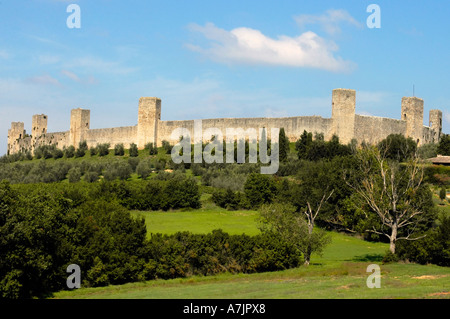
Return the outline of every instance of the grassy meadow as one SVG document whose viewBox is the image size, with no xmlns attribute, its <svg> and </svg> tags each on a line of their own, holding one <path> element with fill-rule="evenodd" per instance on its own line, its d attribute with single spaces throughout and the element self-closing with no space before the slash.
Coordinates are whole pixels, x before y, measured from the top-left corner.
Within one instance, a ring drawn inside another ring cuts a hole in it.
<svg viewBox="0 0 450 319">
<path fill-rule="evenodd" d="M 54 294 L 53 298 L 60 299 L 209 299 L 318 299 L 338 299 L 419 298 L 450 298 L 450 269 L 433 265 L 420 265 L 409 263 L 382 264 L 383 257 L 388 248 L 388 244 L 369 242 L 350 235 L 331 232 L 332 242 L 325 250 L 322 256 L 313 255 L 310 266 L 281 271 L 252 274 L 222 274 L 214 276 L 198 276 L 166 280 L 157 280 L 96 288 L 83 288 L 72 291 L 64 291 Z M 149 237 L 151 233 L 163 233 L 170 234 L 184 230 L 196 233 L 206 233 L 219 228 L 231 234 L 245 233 L 251 236 L 259 232 L 256 221 L 258 214 L 254 211 L 227 211 L 208 204 L 208 198 L 203 198 L 204 208 L 196 210 L 167 212 L 131 212 L 136 218 L 145 217 Z M 366 271 L 369 264 L 378 264 L 381 268 L 381 288 L 368 288 L 366 282 L 370 273 Z"/>
</svg>

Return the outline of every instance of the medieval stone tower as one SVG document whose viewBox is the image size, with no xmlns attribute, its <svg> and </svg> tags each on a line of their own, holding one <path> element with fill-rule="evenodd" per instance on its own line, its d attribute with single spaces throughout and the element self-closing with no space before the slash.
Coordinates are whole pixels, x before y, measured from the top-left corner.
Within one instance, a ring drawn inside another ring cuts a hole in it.
<svg viewBox="0 0 450 319">
<path fill-rule="evenodd" d="M 423 122 L 424 106 L 424 102 L 422 99 L 415 97 L 403 97 L 401 105 L 401 119 L 406 121 L 406 131 L 405 133 L 406 137 L 411 137 L 415 141 L 420 144 L 423 140 Z"/>
<path fill-rule="evenodd" d="M 137 136 L 137 145 L 139 149 L 143 149 L 147 143 L 152 143 L 156 146 L 157 141 L 158 129 L 158 125 L 161 118 L 161 99 L 154 97 L 142 97 L 139 101 L 138 115 Z"/>
<path fill-rule="evenodd" d="M 89 131 L 90 125 L 90 110 L 78 108 L 71 110 L 70 129 L 70 144 L 78 148 L 79 143 L 86 140 L 87 134 L 88 129 Z"/>
<path fill-rule="evenodd" d="M 438 110 L 430 110 L 429 115 L 429 126 L 432 130 L 434 133 L 433 139 L 436 141 L 439 141 L 442 134 L 442 111 Z"/>
<path fill-rule="evenodd" d="M 43 114 L 39 115 L 33 115 L 32 120 L 32 144 L 34 145 L 36 142 L 38 137 L 47 133 L 47 116 Z"/>
<path fill-rule="evenodd" d="M 8 131 L 8 146 L 7 150 L 8 154 L 18 152 L 22 150 L 16 148 L 19 141 L 24 138 L 26 133 L 24 127 L 24 123 L 22 122 L 11 122 L 11 127 Z"/>
<path fill-rule="evenodd" d="M 344 89 L 335 89 L 332 93 L 332 120 L 331 135 L 336 134 L 339 138 L 341 143 L 348 144 L 354 138 L 355 126 L 356 90 Z"/>
</svg>

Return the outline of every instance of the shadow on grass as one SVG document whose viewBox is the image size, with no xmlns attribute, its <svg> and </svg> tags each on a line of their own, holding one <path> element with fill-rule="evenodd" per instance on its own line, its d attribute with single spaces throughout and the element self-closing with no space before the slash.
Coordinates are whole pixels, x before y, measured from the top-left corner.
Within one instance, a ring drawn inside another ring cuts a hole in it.
<svg viewBox="0 0 450 319">
<path fill-rule="evenodd" d="M 379 254 L 364 254 L 366 255 L 355 256 L 352 260 L 352 261 L 361 262 L 380 262 L 383 260 L 384 256 L 385 255 Z"/>
</svg>

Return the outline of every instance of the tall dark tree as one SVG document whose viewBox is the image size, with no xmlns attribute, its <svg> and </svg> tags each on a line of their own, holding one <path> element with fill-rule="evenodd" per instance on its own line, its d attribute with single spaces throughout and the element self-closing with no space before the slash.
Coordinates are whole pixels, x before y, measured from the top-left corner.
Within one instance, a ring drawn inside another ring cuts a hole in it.
<svg viewBox="0 0 450 319">
<path fill-rule="evenodd" d="M 129 153 L 130 157 L 137 157 L 139 154 L 137 145 L 134 143 L 130 144 L 130 146 Z"/>
<path fill-rule="evenodd" d="M 407 138 L 401 134 L 390 134 L 387 138 L 383 140 L 378 144 L 378 148 L 385 158 L 394 160 L 402 162 L 414 157 L 416 153 L 417 149 L 417 145 L 412 138 Z"/>
<path fill-rule="evenodd" d="M 296 145 L 297 154 L 299 159 L 306 159 L 310 148 L 313 142 L 312 135 L 312 133 L 309 133 L 305 130 L 297 141 L 295 147 Z"/>
<path fill-rule="evenodd" d="M 437 153 L 440 155 L 446 156 L 450 156 L 450 135 L 448 134 L 443 134 L 440 141 L 438 146 Z"/>
<path fill-rule="evenodd" d="M 289 140 L 286 135 L 285 132 L 284 128 L 281 128 L 279 134 L 279 161 L 281 162 L 285 162 L 288 160 L 288 156 L 290 149 L 289 144 Z"/>
<path fill-rule="evenodd" d="M 271 203 L 274 199 L 277 191 L 275 183 L 272 176 L 255 173 L 251 173 L 247 178 L 244 187 L 244 191 L 247 198 L 252 207 L 258 207 L 263 204 L 267 203 Z"/>
</svg>

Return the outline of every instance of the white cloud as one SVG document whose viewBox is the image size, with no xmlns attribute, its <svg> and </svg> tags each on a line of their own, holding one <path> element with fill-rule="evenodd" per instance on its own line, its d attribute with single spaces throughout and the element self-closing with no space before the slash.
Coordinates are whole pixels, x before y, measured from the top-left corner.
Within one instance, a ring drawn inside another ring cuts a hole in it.
<svg viewBox="0 0 450 319">
<path fill-rule="evenodd" d="M 268 37 L 258 30 L 247 28 L 238 28 L 228 31 L 218 28 L 213 23 L 208 23 L 204 26 L 200 26 L 195 24 L 190 25 L 190 30 L 198 32 L 204 35 L 207 39 L 211 40 L 211 47 L 204 48 L 190 44 L 186 45 L 191 50 L 202 53 L 206 56 L 218 62 L 226 63 L 274 65 L 278 66 L 299 67 L 306 67 L 322 69 L 335 72 L 349 71 L 354 68 L 354 63 L 346 61 L 339 57 L 334 57 L 333 52 L 338 50 L 338 46 L 334 42 L 325 40 L 313 32 L 308 31 L 296 37 L 279 36 L 275 39 Z"/>
<path fill-rule="evenodd" d="M 31 77 L 26 79 L 26 81 L 35 84 L 44 85 L 61 86 L 61 83 L 55 78 L 47 74 L 43 74 L 45 75 Z"/>
<path fill-rule="evenodd" d="M 81 80 L 76 74 L 70 71 L 66 70 L 61 70 L 61 72 L 63 75 L 76 82 L 80 82 Z"/>
<path fill-rule="evenodd" d="M 296 22 L 300 27 L 304 27 L 307 25 L 315 24 L 319 24 L 326 33 L 333 35 L 341 32 L 340 24 L 343 22 L 361 28 L 363 25 L 352 17 L 347 11 L 342 9 L 338 10 L 331 9 L 325 12 L 327 13 L 320 15 L 311 15 L 303 14 L 295 17 Z"/>
</svg>

